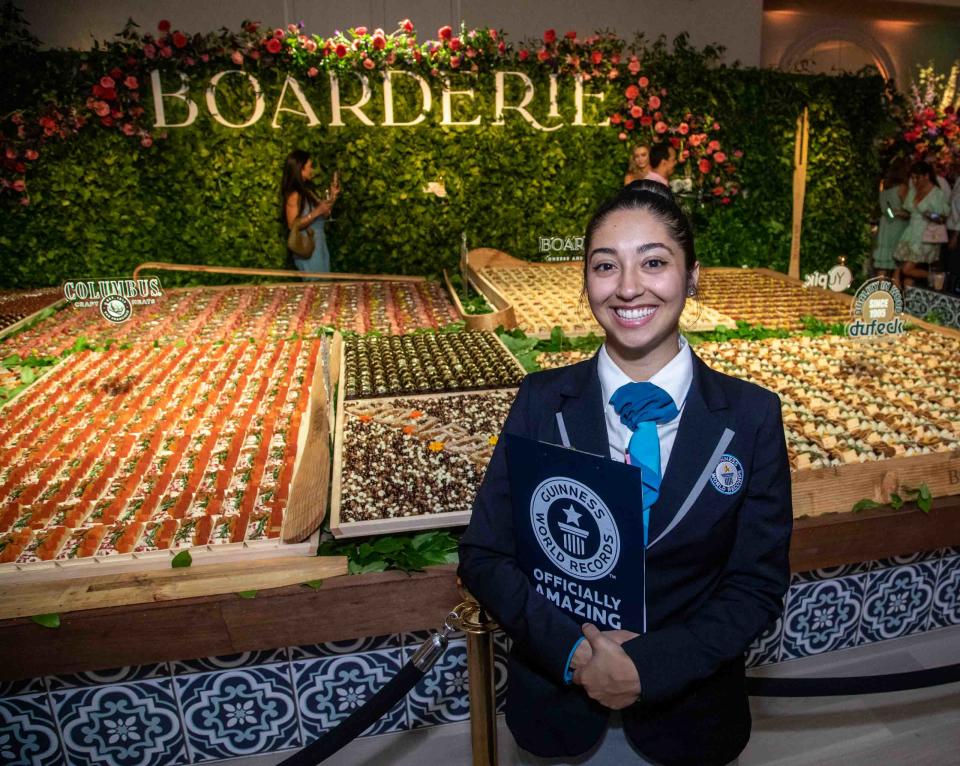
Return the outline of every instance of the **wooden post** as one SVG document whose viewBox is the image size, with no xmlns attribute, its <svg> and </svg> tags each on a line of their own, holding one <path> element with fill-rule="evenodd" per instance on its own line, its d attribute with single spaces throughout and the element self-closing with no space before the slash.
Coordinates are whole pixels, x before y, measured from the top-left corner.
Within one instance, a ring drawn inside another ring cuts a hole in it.
<svg viewBox="0 0 960 766">
<path fill-rule="evenodd" d="M 792 239 L 788 275 L 796 279 L 800 279 L 800 249 L 808 154 L 809 132 L 808 110 L 805 106 L 802 115 L 798 116 L 796 132 L 793 183 Z"/>
</svg>

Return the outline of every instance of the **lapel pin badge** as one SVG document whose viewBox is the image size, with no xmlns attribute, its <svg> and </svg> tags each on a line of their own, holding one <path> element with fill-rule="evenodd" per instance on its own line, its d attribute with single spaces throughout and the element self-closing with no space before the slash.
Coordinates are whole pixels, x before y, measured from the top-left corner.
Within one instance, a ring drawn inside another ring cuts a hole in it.
<svg viewBox="0 0 960 766">
<path fill-rule="evenodd" d="M 710 482 L 716 490 L 725 495 L 733 495 L 740 489 L 743 483 L 744 471 L 740 461 L 733 455 L 725 452 L 721 457 L 710 477 Z"/>
</svg>

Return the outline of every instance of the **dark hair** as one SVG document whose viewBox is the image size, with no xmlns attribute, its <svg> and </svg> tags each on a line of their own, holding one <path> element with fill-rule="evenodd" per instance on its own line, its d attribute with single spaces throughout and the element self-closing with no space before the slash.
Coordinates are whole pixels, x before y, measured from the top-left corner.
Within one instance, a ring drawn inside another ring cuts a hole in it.
<svg viewBox="0 0 960 766">
<path fill-rule="evenodd" d="M 655 144 L 651 147 L 649 155 L 650 167 L 655 170 L 661 163 L 669 160 L 669 154 L 672 147 L 669 143 L 664 142 Z"/>
<path fill-rule="evenodd" d="M 915 175 L 926 176 L 932 184 L 937 185 L 937 178 L 931 165 L 925 161 L 920 161 L 913 163 L 910 169 L 910 176 Z"/>
<path fill-rule="evenodd" d="M 891 162 L 887 170 L 884 180 L 885 188 L 889 188 L 903 184 L 908 181 L 909 172 L 908 161 L 903 158 L 898 158 Z"/>
<path fill-rule="evenodd" d="M 584 285 L 586 282 L 593 239 L 597 230 L 611 213 L 621 210 L 647 210 L 666 226 L 671 236 L 680 246 L 683 252 L 686 271 L 690 272 L 696 264 L 693 232 L 688 218 L 676 203 L 669 187 L 655 181 L 645 179 L 632 182 L 614 196 L 603 203 L 593 216 L 587 226 L 584 241 Z"/>
<path fill-rule="evenodd" d="M 300 204 L 298 215 L 302 213 L 306 201 L 315 205 L 318 201 L 317 195 L 304 181 L 302 175 L 303 168 L 310 159 L 310 155 L 306 151 L 300 150 L 294 150 L 286 157 L 280 188 L 280 217 L 285 227 L 287 225 L 286 216 L 286 201 L 290 194 L 295 192 L 300 195 Z"/>
</svg>

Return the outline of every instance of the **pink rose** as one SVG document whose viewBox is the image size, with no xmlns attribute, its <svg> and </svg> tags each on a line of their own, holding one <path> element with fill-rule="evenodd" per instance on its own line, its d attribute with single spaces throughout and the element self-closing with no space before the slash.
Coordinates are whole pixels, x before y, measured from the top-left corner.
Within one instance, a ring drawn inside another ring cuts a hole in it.
<svg viewBox="0 0 960 766">
<path fill-rule="evenodd" d="M 708 145 L 708 151 L 712 152 L 716 151 L 720 149 L 720 145 L 719 141 L 715 140 L 711 140 Z"/>
<path fill-rule="evenodd" d="M 160 53 L 161 57 L 166 58 L 170 58 L 172 55 L 172 50 L 169 46 L 165 46 L 160 49 Z"/>
<path fill-rule="evenodd" d="M 375 68 L 375 63 L 372 59 L 365 57 L 363 61 L 363 65 L 367 70 L 371 70 Z"/>
<path fill-rule="evenodd" d="M 682 122 L 678 127 L 678 132 L 682 135 L 687 135 L 689 132 L 689 126 L 686 122 Z"/>
<path fill-rule="evenodd" d="M 354 31 L 355 36 L 364 36 L 368 34 L 368 29 L 364 26 L 358 26 Z"/>
<path fill-rule="evenodd" d="M 149 148 L 153 143 L 153 139 L 148 134 L 141 139 L 141 146 Z"/>
<path fill-rule="evenodd" d="M 640 70 L 640 64 L 636 57 L 632 57 L 628 65 L 628 70 L 632 75 L 636 75 Z"/>
<path fill-rule="evenodd" d="M 273 33 L 273 37 L 276 39 L 280 39 L 285 38 L 286 34 L 285 30 L 278 28 L 276 28 Z"/>
<path fill-rule="evenodd" d="M 259 50 L 251 50 L 248 55 L 250 59 L 254 60 L 258 60 L 259 59 L 261 54 L 260 54 Z"/>
<path fill-rule="evenodd" d="M 21 192 L 25 191 L 26 186 L 24 180 L 20 179 L 16 179 L 12 184 L 13 191 Z"/>
<path fill-rule="evenodd" d="M 649 79 L 645 76 L 641 76 L 638 81 L 639 86 L 644 89 L 648 87 L 649 83 Z"/>
<path fill-rule="evenodd" d="M 316 51 L 318 47 L 316 41 L 311 38 L 307 38 L 303 44 L 305 49 L 310 53 L 312 53 Z"/>
<path fill-rule="evenodd" d="M 281 51 L 282 47 L 281 43 L 277 38 L 272 38 L 267 42 L 266 47 L 269 52 L 273 54 L 277 54 Z"/>
<path fill-rule="evenodd" d="M 632 101 L 636 99 L 639 95 L 639 90 L 636 85 L 631 85 L 626 88 L 625 92 L 625 96 L 628 100 Z"/>
<path fill-rule="evenodd" d="M 144 46 L 143 51 L 146 58 L 151 59 L 155 58 L 157 50 L 155 46 L 149 43 Z"/>
<path fill-rule="evenodd" d="M 714 122 L 713 125 L 713 130 L 716 131 L 720 130 L 721 127 L 719 123 L 718 122 Z"/>
<path fill-rule="evenodd" d="M 243 61 L 243 53 L 237 50 L 231 54 L 231 60 L 234 64 L 238 66 L 242 65 Z"/>
<path fill-rule="evenodd" d="M 695 147 L 701 145 L 701 138 L 699 134 L 694 134 L 689 137 L 688 141 L 690 145 Z"/>
<path fill-rule="evenodd" d="M 399 25 L 402 30 L 408 34 L 414 32 L 414 26 L 412 22 L 408 19 L 404 19 Z"/>
<path fill-rule="evenodd" d="M 450 64 L 452 68 L 459 68 L 462 60 L 460 56 L 452 56 L 450 60 Z"/>
<path fill-rule="evenodd" d="M 663 134 L 669 129 L 666 123 L 662 121 L 658 121 L 654 127 L 656 132 L 659 134 Z"/>
<path fill-rule="evenodd" d="M 449 42 L 449 46 L 451 50 L 456 51 L 460 50 L 461 44 L 461 40 L 457 37 L 453 37 Z"/>
<path fill-rule="evenodd" d="M 541 48 L 538 52 L 537 57 L 540 62 L 543 62 L 549 59 L 550 55 L 545 48 Z"/>
<path fill-rule="evenodd" d="M 126 136 L 130 136 L 134 135 L 135 131 L 134 126 L 130 123 L 124 123 L 122 126 L 122 131 Z"/>
<path fill-rule="evenodd" d="M 651 95 L 648 100 L 648 107 L 652 110 L 656 110 L 660 108 L 661 104 L 660 98 L 654 95 Z"/>
<path fill-rule="evenodd" d="M 627 138 L 627 133 L 623 132 L 618 133 L 618 137 L 621 141 L 625 141 Z"/>
<path fill-rule="evenodd" d="M 385 48 L 386 42 L 385 38 L 381 35 L 379 36 L 374 36 L 372 39 L 373 46 L 375 50 L 382 50 Z"/>
<path fill-rule="evenodd" d="M 681 153 L 679 159 L 680 162 L 686 162 L 689 158 L 689 154 L 690 156 L 689 150 L 684 149 Z"/>
<path fill-rule="evenodd" d="M 641 108 L 635 105 L 630 109 L 630 113 L 632 117 L 637 118 L 641 117 L 643 113 Z"/>
<path fill-rule="evenodd" d="M 114 88 L 116 83 L 114 79 L 109 76 L 103 76 L 99 82 L 101 87 L 105 89 Z"/>
<path fill-rule="evenodd" d="M 132 75 L 128 75 L 124 80 L 124 84 L 127 88 L 132 90 L 138 88 L 139 84 L 137 78 Z"/>
<path fill-rule="evenodd" d="M 725 162 L 727 158 L 724 152 L 718 151 L 714 155 L 714 160 L 716 163 L 721 164 Z"/>
<path fill-rule="evenodd" d="M 30 161 L 36 160 L 39 155 L 35 150 L 31 149 L 27 149 L 25 152 L 25 158 Z"/>
<path fill-rule="evenodd" d="M 291 34 L 295 34 L 298 32 L 298 28 L 296 24 L 291 23 L 287 25 L 287 29 Z"/>
<path fill-rule="evenodd" d="M 94 110 L 97 115 L 101 117 L 104 117 L 110 113 L 110 109 L 109 105 L 102 101 L 97 101 Z"/>
<path fill-rule="evenodd" d="M 312 78 L 316 77 L 319 72 L 319 70 L 315 67 L 310 67 L 307 72 L 307 75 Z"/>
<path fill-rule="evenodd" d="M 30 202 L 30 201 L 29 197 L 25 196 L 20 199 L 20 204 L 23 206 L 29 206 Z"/>
<path fill-rule="evenodd" d="M 738 158 L 742 158 L 743 156 L 743 151 L 741 150 L 735 150 L 733 154 L 734 154 L 734 157 Z"/>
<path fill-rule="evenodd" d="M 613 80 L 617 79 L 619 77 L 619 73 L 618 69 L 614 68 L 609 71 L 608 75 L 608 79 Z"/>
<path fill-rule="evenodd" d="M 474 59 L 477 55 L 477 51 L 472 47 L 468 47 L 466 51 L 466 54 L 467 58 Z"/>
</svg>

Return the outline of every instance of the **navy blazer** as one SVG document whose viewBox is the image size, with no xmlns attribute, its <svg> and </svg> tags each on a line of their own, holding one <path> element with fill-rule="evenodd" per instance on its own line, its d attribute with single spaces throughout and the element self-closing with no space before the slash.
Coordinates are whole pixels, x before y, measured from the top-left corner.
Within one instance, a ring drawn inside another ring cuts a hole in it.
<svg viewBox="0 0 960 766">
<path fill-rule="evenodd" d="M 694 354 L 693 377 L 657 502 L 652 506 L 647 557 L 647 633 L 622 645 L 637 667 L 641 684 L 640 700 L 623 711 L 624 730 L 644 756 L 671 766 L 725 764 L 737 757 L 749 739 L 751 721 L 744 685 L 743 655 L 753 640 L 780 614 L 789 579 L 788 553 L 792 522 L 790 475 L 778 396 L 762 387 L 713 371 Z M 507 722 L 520 746 L 541 757 L 576 756 L 589 750 L 605 731 L 610 711 L 589 699 L 583 689 L 562 680 L 571 649 L 582 633 L 576 621 L 536 591 L 517 565 L 505 454 L 502 439 L 494 452 L 475 501 L 470 525 L 461 540 L 459 576 L 514 641 L 508 663 Z M 557 413 L 561 413 L 572 448 L 606 457 L 610 455 L 596 355 L 590 361 L 526 376 L 502 430 L 542 441 L 561 444 Z M 743 483 L 735 494 L 720 493 L 709 480 L 723 453 L 735 456 L 743 467 Z"/>
</svg>

